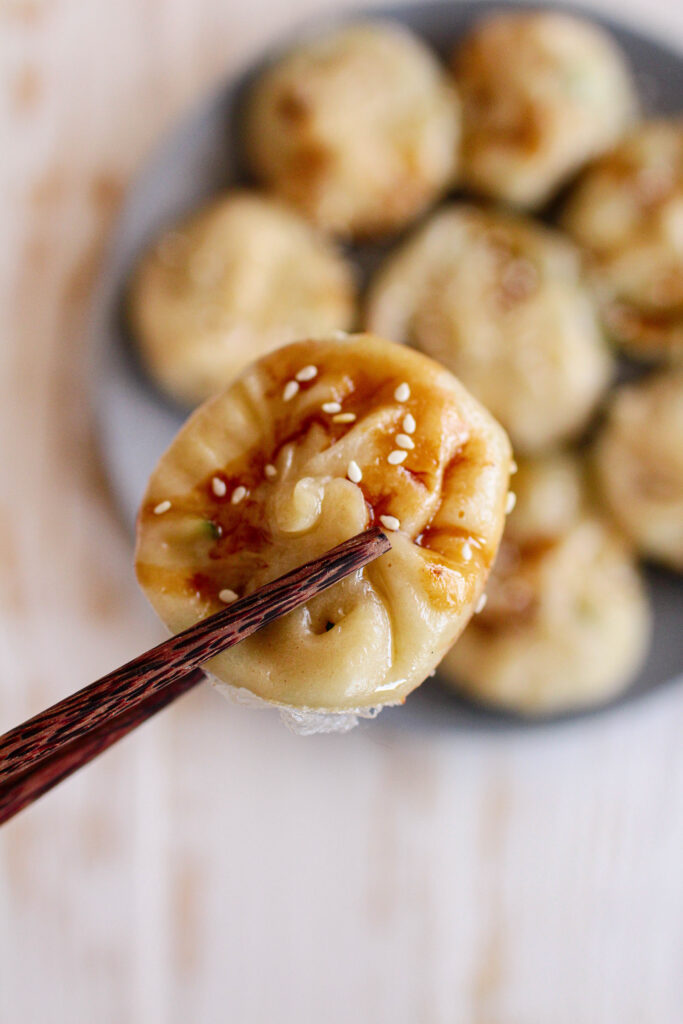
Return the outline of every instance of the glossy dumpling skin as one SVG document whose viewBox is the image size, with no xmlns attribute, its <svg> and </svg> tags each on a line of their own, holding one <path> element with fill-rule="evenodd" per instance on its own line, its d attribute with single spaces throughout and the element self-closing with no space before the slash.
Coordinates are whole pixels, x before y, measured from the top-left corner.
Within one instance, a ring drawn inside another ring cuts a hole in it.
<svg viewBox="0 0 683 1024">
<path fill-rule="evenodd" d="M 365 317 L 369 329 L 397 341 L 411 344 L 448 367 L 506 428 L 516 451 L 535 454 L 582 432 L 610 379 L 613 366 L 583 274 L 578 249 L 560 234 L 524 218 L 464 204 L 453 204 L 442 209 L 386 261 L 371 284 Z"/>
<path fill-rule="evenodd" d="M 302 218 L 273 199 L 241 190 L 228 193 L 165 233 L 143 257 L 133 278 L 129 299 L 130 320 L 143 363 L 161 388 L 181 403 L 190 406 L 223 389 L 254 358 L 300 336 L 350 327 L 355 311 L 355 290 L 351 270 L 341 255 Z"/>
<path fill-rule="evenodd" d="M 514 484 L 518 494 L 517 506 L 511 514 L 487 588 L 487 602 L 438 669 L 444 681 L 480 701 L 526 715 L 553 714 L 605 702 L 630 684 L 644 660 L 650 635 L 650 614 L 643 584 L 629 548 L 608 523 L 586 507 L 578 465 L 568 456 L 558 455 L 521 465 Z"/>
<path fill-rule="evenodd" d="M 662 371 L 638 383 L 620 388 L 613 396 L 605 425 L 596 443 L 596 469 L 602 493 L 609 510 L 643 555 L 683 573 L 683 371 Z"/>
<path fill-rule="evenodd" d="M 511 452 L 504 431 L 450 374 L 424 356 L 367 334 L 338 339 L 305 341 L 281 348 L 250 367 L 228 390 L 204 404 L 185 424 L 153 474 L 139 514 L 136 566 L 140 584 L 163 620 L 174 633 L 222 607 L 218 594 L 227 587 L 240 597 L 390 515 L 401 525 L 389 533 L 393 550 L 361 571 L 211 662 L 211 672 L 220 680 L 241 687 L 270 702 L 294 707 L 341 711 L 401 702 L 432 670 L 465 625 L 481 593 L 502 532 Z M 407 451 L 404 462 L 390 464 L 391 451 Z M 363 474 L 360 483 L 352 482 L 352 460 Z M 414 448 L 400 448 L 398 434 L 411 438 Z M 163 501 L 172 503 L 166 512 L 154 513 Z M 357 418 L 347 423 L 333 420 L 338 415 Z M 295 388 L 297 374 L 306 378 Z"/>
<path fill-rule="evenodd" d="M 586 171 L 571 195 L 563 217 L 563 225 L 585 249 L 588 255 L 608 332 L 632 355 L 655 361 L 670 358 L 683 360 L 683 118 L 645 123 Z"/>
<path fill-rule="evenodd" d="M 636 101 L 630 75 L 619 49 L 605 32 L 589 22 L 557 12 L 501 12 L 479 22 L 454 52 L 454 71 L 463 106 L 462 176 L 469 187 L 486 196 L 532 210 L 546 203 L 562 184 L 591 159 L 614 144 L 635 115 Z"/>
<path fill-rule="evenodd" d="M 367 239 L 397 231 L 446 190 L 456 173 L 460 125 L 459 105 L 447 73 L 429 49 L 416 35 L 394 23 L 377 20 L 349 25 L 306 41 L 274 63 L 255 84 L 247 107 L 245 125 L 247 148 L 255 176 L 326 231 Z"/>
</svg>

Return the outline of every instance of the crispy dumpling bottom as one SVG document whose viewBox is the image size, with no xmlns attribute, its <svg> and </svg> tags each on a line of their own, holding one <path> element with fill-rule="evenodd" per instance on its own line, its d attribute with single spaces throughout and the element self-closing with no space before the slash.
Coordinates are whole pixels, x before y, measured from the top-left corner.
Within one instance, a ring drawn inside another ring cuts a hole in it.
<svg viewBox="0 0 683 1024">
<path fill-rule="evenodd" d="M 483 590 L 503 529 L 511 453 L 505 432 L 453 376 L 425 356 L 368 334 L 299 342 L 280 349 L 252 365 L 228 390 L 204 404 L 186 423 L 154 471 L 140 509 L 136 564 L 140 584 L 163 621 L 175 632 L 218 610 L 223 602 L 248 593 L 373 524 L 384 525 L 392 541 L 392 551 L 209 663 L 216 680 L 237 686 L 270 703 L 296 709 L 339 713 L 399 703 L 430 673 L 465 626 Z"/>
</svg>

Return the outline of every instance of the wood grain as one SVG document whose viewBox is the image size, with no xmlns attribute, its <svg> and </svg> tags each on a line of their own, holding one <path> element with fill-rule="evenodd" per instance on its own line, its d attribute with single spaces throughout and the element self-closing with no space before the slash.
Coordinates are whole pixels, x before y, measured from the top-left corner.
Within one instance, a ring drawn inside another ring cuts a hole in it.
<svg viewBox="0 0 683 1024">
<path fill-rule="evenodd" d="M 0 1019 L 3 1023 L 194 1024 L 371 1020 L 402 1024 L 679 1024 L 683 1002 L 683 743 L 683 697 L 679 688 L 608 717 L 547 732 L 465 733 L 409 728 L 398 711 L 343 737 L 297 739 L 268 716 L 222 706 L 216 694 L 197 690 L 6 827 L 0 839 Z M 0 19 L 0 466 L 0 731 L 57 699 L 76 679 L 93 679 L 161 637 L 133 582 L 130 541 L 116 520 L 94 447 L 86 345 L 89 295 L 121 192 L 161 133 L 204 89 L 304 14 L 332 9 L 331 0 L 256 0 L 248 5 L 188 0 L 1 0 Z M 605 0 L 600 7 L 683 45 L 683 7 L 674 0 Z"/>
</svg>

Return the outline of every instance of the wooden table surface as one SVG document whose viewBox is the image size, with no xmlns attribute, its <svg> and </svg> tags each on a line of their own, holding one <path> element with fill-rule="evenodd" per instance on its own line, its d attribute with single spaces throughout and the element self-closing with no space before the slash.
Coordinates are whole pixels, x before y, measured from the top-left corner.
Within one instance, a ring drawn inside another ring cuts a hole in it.
<svg viewBox="0 0 683 1024">
<path fill-rule="evenodd" d="M 193 694 L 4 828 L 0 840 L 0 1021 L 4 1024 L 154 1024 L 390 1022 L 394 1024 L 681 1024 L 683 1008 L 683 685 L 609 715 L 556 729 L 506 732 L 423 731 L 379 718 L 346 737 L 296 738 L 270 716 L 226 705 L 208 689 Z M 147 647 L 162 634 L 133 582 L 130 539 L 115 517 L 94 442 L 87 339 L 88 301 L 108 231 L 127 183 L 158 138 L 195 97 L 297 18 L 332 2 L 259 0 L 0 0 L 0 461 L 6 480 L 0 491 L 0 726 L 2 730 Z M 613 0 L 602 4 L 656 35 L 683 39 L 681 0 Z"/>
</svg>

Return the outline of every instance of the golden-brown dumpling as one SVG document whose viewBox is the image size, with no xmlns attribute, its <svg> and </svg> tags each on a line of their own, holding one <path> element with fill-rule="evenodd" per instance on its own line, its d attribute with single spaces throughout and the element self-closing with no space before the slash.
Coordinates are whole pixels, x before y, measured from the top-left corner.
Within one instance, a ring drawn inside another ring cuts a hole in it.
<svg viewBox="0 0 683 1024">
<path fill-rule="evenodd" d="M 584 164 L 613 145 L 635 115 L 636 100 L 628 68 L 615 43 L 600 28 L 584 20 L 558 12 L 501 12 L 478 22 L 454 54 L 454 68 L 463 108 L 462 176 L 467 186 L 485 195 L 526 208 L 540 207 Z"/>
<path fill-rule="evenodd" d="M 683 118 L 645 123 L 631 134 L 614 150 L 588 169 L 571 196 L 563 218 L 564 226 L 587 251 L 593 268 L 596 286 L 608 331 L 632 354 L 654 360 L 671 356 L 683 361 Z"/>
<path fill-rule="evenodd" d="M 478 700 L 526 715 L 556 713 L 604 702 L 630 684 L 644 660 L 650 633 L 650 615 L 643 585 L 630 551 L 606 523 L 584 507 L 578 466 L 569 456 L 555 456 L 520 465 L 520 476 L 514 480 L 519 498 L 509 520 L 486 591 L 487 602 L 438 669 L 443 680 Z"/>
<path fill-rule="evenodd" d="M 446 365 L 504 425 L 516 450 L 534 453 L 577 435 L 585 426 L 610 379 L 612 364 L 583 275 L 578 250 L 564 237 L 525 218 L 460 204 L 445 207 L 389 258 L 372 283 L 367 306 L 367 326 L 375 332 L 396 341 L 409 343 Z"/>
<path fill-rule="evenodd" d="M 658 373 L 639 383 L 621 387 L 613 397 L 606 424 L 597 442 L 596 467 L 603 495 L 616 520 L 644 555 L 683 573 L 683 371 Z"/>
<path fill-rule="evenodd" d="M 266 71 L 253 89 L 246 115 L 246 141 L 251 163 L 258 177 L 325 230 L 367 238 L 395 231 L 416 216 L 448 187 L 455 174 L 459 136 L 459 106 L 447 75 L 429 49 L 411 32 L 391 22 L 375 21 L 340 28 L 301 44 Z"/>
<path fill-rule="evenodd" d="M 190 406 L 223 389 L 251 360 L 297 337 L 350 327 L 354 316 L 354 284 L 349 266 L 330 244 L 294 212 L 272 199 L 238 190 L 221 197 L 167 233 L 143 257 L 131 286 L 130 315 L 142 359 L 154 379 L 173 397 Z"/>
<path fill-rule="evenodd" d="M 400 702 L 423 681 L 462 630 L 480 596 L 502 532 L 510 459 L 509 443 L 502 429 L 448 372 L 420 354 L 369 335 L 309 341 L 288 345 L 250 366 L 228 390 L 205 403 L 185 424 L 154 472 L 140 510 L 136 562 L 139 581 L 161 618 L 175 632 L 220 609 L 222 597 L 242 596 L 377 522 L 388 529 L 393 551 L 209 663 L 213 676 L 277 705 L 340 712 Z"/>
</svg>

